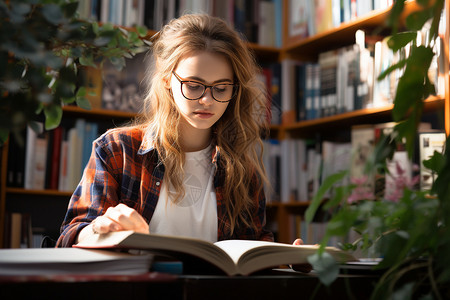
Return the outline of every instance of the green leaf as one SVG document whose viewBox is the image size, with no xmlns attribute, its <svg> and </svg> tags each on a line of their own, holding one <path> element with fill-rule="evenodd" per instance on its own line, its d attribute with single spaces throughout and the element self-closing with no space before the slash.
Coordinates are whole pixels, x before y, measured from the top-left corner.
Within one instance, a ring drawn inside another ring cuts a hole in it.
<svg viewBox="0 0 450 300">
<path fill-rule="evenodd" d="M 100 28 L 103 35 L 104 32 L 113 31 L 114 33 L 114 25 L 111 23 L 103 23 L 101 27 Z"/>
<path fill-rule="evenodd" d="M 121 70 L 125 67 L 126 63 L 124 58 L 122 57 L 110 57 L 109 59 L 110 61 L 116 69 L 120 71 Z"/>
<path fill-rule="evenodd" d="M 77 12 L 79 2 L 70 2 L 68 3 L 63 4 L 62 8 L 64 15 L 66 18 L 70 18 L 74 17 L 76 12 Z"/>
<path fill-rule="evenodd" d="M 338 186 L 333 189 L 333 194 L 330 200 L 324 205 L 324 209 L 330 209 L 337 206 L 341 203 L 342 199 L 346 199 L 343 197 L 345 197 L 349 194 L 350 188 L 347 186 Z"/>
<path fill-rule="evenodd" d="M 432 188 L 432 192 L 436 193 L 446 209 L 450 210 L 450 184 L 449 186 L 450 178 L 450 138 L 447 137 L 445 148 L 446 150 L 444 156 L 444 161 L 441 166 L 436 179 L 434 183 Z M 448 219 L 450 215 L 450 211 L 446 211 L 444 215 L 445 215 Z"/>
<path fill-rule="evenodd" d="M 403 13 L 404 5 L 404 1 L 406 0 L 397 0 L 396 2 L 395 0 L 391 10 L 387 21 L 387 25 L 392 28 L 392 32 L 395 33 L 398 31 L 399 22 L 402 11 Z"/>
<path fill-rule="evenodd" d="M 394 121 L 398 122 L 404 118 L 412 105 L 414 105 L 422 100 L 423 88 L 430 64 L 434 54 L 431 48 L 420 46 L 418 47 L 412 47 L 410 55 L 408 59 L 404 74 L 399 80 L 397 87 L 397 92 L 394 101 L 394 107 L 392 113 Z"/>
<path fill-rule="evenodd" d="M 83 49 L 80 47 L 74 47 L 70 49 L 70 56 L 76 58 L 81 57 L 83 53 Z"/>
<path fill-rule="evenodd" d="M 320 280 L 324 285 L 328 286 L 335 281 L 339 274 L 339 268 L 336 262 L 332 256 L 325 252 L 320 255 L 316 253 L 316 254 L 312 255 L 307 258 L 308 262 L 313 266 L 313 268 L 317 273 Z"/>
<path fill-rule="evenodd" d="M 96 65 L 94 61 L 94 57 L 92 53 L 89 54 L 81 57 L 80 58 L 79 60 L 81 65 L 85 66 L 96 67 Z"/>
<path fill-rule="evenodd" d="M 70 104 L 75 102 L 76 98 L 74 97 L 64 97 L 60 99 L 62 100 L 64 104 Z"/>
<path fill-rule="evenodd" d="M 137 33 L 138 33 L 140 37 L 146 37 L 148 33 L 148 29 L 144 26 L 138 26 L 136 27 Z"/>
<path fill-rule="evenodd" d="M 91 110 L 92 108 L 91 104 L 87 98 L 83 96 L 77 96 L 76 99 L 76 103 L 79 107 L 87 110 Z"/>
<path fill-rule="evenodd" d="M 63 14 L 60 7 L 58 5 L 54 4 L 46 4 L 48 5 L 44 5 L 42 9 L 42 13 L 48 22 L 53 23 L 51 24 L 57 25 L 61 22 L 63 18 Z"/>
<path fill-rule="evenodd" d="M 440 172 L 441 169 L 445 162 L 445 158 L 442 153 L 435 151 L 432 156 L 428 159 L 423 161 L 423 165 L 427 168 L 437 173 Z"/>
<path fill-rule="evenodd" d="M 76 97 L 85 97 L 87 94 L 86 88 L 84 87 L 80 87 L 77 92 L 76 95 Z"/>
<path fill-rule="evenodd" d="M 433 17 L 433 12 L 432 8 L 428 9 L 427 9 L 414 12 L 408 15 L 406 19 L 406 25 L 408 29 L 412 30 L 417 31 L 421 30 L 424 25 L 429 19 Z"/>
<path fill-rule="evenodd" d="M 341 180 L 348 174 L 348 170 L 345 170 L 331 175 L 325 179 L 321 186 L 320 186 L 311 203 L 308 207 L 305 214 L 305 218 L 307 222 L 311 222 L 312 221 L 315 214 L 321 203 L 326 192 L 335 184 Z"/>
<path fill-rule="evenodd" d="M 139 37 L 138 33 L 136 32 L 129 32 L 128 37 L 128 41 L 131 43 L 135 43 L 136 41 L 140 40 Z"/>
<path fill-rule="evenodd" d="M 44 113 L 46 118 L 45 121 L 45 128 L 46 130 L 50 130 L 55 128 L 58 127 L 61 121 L 63 112 L 61 106 L 56 104 L 52 104 L 44 107 Z"/>
<path fill-rule="evenodd" d="M 92 30 L 96 36 L 100 34 L 100 29 L 99 31 L 100 26 L 99 26 L 98 22 L 94 22 L 90 24 L 92 25 L 91 26 Z"/>
<path fill-rule="evenodd" d="M 418 110 L 414 109 L 410 116 L 402 122 L 400 122 L 396 125 L 396 129 L 398 133 L 398 140 L 402 140 L 404 137 L 406 141 L 405 146 L 408 153 L 408 157 L 412 158 L 413 152 L 415 147 L 415 143 L 417 131 L 417 125 L 421 117 L 421 108 Z M 421 103 L 417 104 L 420 105 Z"/>
<path fill-rule="evenodd" d="M 385 70 L 378 76 L 377 80 L 381 81 L 382 80 L 388 75 L 397 69 L 402 69 L 406 64 L 406 60 L 400 60 L 399 62 L 395 64 L 390 66 Z"/>
<path fill-rule="evenodd" d="M 406 45 L 417 38 L 417 32 L 402 32 L 394 35 L 389 38 L 387 42 L 388 46 L 395 52 L 406 46 Z"/>
<path fill-rule="evenodd" d="M 108 45 L 111 41 L 112 38 L 108 36 L 100 36 L 94 40 L 94 45 L 100 47 L 102 47 Z"/>
</svg>

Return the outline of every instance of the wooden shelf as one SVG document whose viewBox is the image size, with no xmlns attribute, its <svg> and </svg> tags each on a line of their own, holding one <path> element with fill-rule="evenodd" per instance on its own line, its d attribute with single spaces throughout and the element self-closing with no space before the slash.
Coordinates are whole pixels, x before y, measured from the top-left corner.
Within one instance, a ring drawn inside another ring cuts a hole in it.
<svg viewBox="0 0 450 300">
<path fill-rule="evenodd" d="M 7 187 L 6 189 L 6 193 L 9 194 L 17 194 L 30 195 L 37 196 L 35 195 L 52 196 L 69 197 L 74 193 L 72 192 L 67 191 L 49 190 L 51 189 L 45 190 L 36 190 L 20 188 Z"/>
<path fill-rule="evenodd" d="M 112 110 L 100 109 L 96 109 L 94 108 L 90 110 L 83 109 L 77 106 L 64 106 L 62 111 L 66 114 L 74 116 L 92 117 L 98 117 L 112 119 L 116 118 L 125 119 L 130 119 L 134 118 L 139 115 L 137 113 Z"/>
<path fill-rule="evenodd" d="M 257 58 L 258 61 L 263 62 L 268 62 L 279 61 L 280 57 L 281 49 L 276 47 L 263 46 L 258 44 L 252 43 L 248 43 L 248 47 L 252 50 Z"/>
<path fill-rule="evenodd" d="M 342 128 L 347 128 L 353 125 L 363 123 L 379 123 L 383 121 L 390 121 L 392 117 L 391 116 L 393 105 L 388 105 L 390 106 L 375 108 L 368 108 L 344 113 L 317 119 L 303 121 L 284 125 L 283 128 L 287 133 L 294 134 L 298 137 L 311 137 L 311 132 L 315 132 L 323 130 L 329 130 L 330 126 L 335 129 Z M 436 111 L 444 108 L 445 104 L 445 98 L 438 96 L 432 96 L 424 102 L 424 111 Z"/>
</svg>

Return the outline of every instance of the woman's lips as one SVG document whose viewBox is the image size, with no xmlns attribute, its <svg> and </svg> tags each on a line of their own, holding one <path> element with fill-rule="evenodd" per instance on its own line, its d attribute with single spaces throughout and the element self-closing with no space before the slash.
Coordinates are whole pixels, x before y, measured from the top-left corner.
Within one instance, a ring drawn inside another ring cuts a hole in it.
<svg viewBox="0 0 450 300">
<path fill-rule="evenodd" d="M 198 112 L 194 112 L 195 115 L 203 119 L 207 119 L 213 116 L 213 113 L 201 111 L 196 111 Z"/>
</svg>

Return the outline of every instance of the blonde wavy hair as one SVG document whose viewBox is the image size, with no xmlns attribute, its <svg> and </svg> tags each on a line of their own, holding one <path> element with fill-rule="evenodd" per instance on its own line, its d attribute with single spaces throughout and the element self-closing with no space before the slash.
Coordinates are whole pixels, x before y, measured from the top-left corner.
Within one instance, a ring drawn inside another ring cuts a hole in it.
<svg viewBox="0 0 450 300">
<path fill-rule="evenodd" d="M 184 154 L 179 143 L 179 127 L 181 116 L 170 92 L 166 85 L 180 60 L 199 51 L 206 51 L 222 55 L 228 59 L 234 73 L 235 80 L 239 85 L 238 93 L 230 102 L 224 114 L 213 126 L 212 146 L 218 146 L 220 153 L 219 164 L 225 171 L 224 193 L 228 215 L 231 221 L 231 233 L 240 224 L 254 227 L 246 217 L 251 216 L 254 204 L 250 193 L 263 193 L 263 185 L 268 183 L 262 160 L 262 143 L 261 136 L 268 127 L 265 89 L 258 77 L 260 70 L 243 39 L 221 19 L 203 14 L 190 14 L 170 21 L 158 34 L 150 51 L 152 62 L 145 80 L 148 85 L 145 95 L 141 124 L 146 126 L 153 136 L 156 150 L 165 168 L 165 179 L 176 191 L 176 202 L 184 196 L 183 179 Z M 255 184 L 257 179 L 258 190 L 249 191 Z"/>
</svg>

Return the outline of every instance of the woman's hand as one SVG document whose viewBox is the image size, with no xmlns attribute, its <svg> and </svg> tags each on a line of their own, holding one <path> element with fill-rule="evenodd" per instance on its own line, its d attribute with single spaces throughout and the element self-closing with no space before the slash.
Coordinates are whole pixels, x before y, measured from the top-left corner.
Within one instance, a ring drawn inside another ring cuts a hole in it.
<svg viewBox="0 0 450 300">
<path fill-rule="evenodd" d="M 91 225 L 94 233 L 106 233 L 114 231 L 132 230 L 138 232 L 145 233 L 149 233 L 149 227 L 147 223 L 141 215 L 135 210 L 123 204 L 118 204 L 117 206 L 108 208 L 105 214 L 96 218 Z"/>
<path fill-rule="evenodd" d="M 118 204 L 117 206 L 108 208 L 105 214 L 96 218 L 91 224 L 87 226 L 79 233 L 77 242 L 79 242 L 89 235 L 94 234 L 101 234 L 115 231 L 132 230 L 138 232 L 145 233 L 149 233 L 149 225 L 141 215 L 135 210 L 123 204 Z"/>
<path fill-rule="evenodd" d="M 306 263 L 304 264 L 300 264 L 290 265 L 290 266 L 293 270 L 298 271 L 305 273 L 309 273 L 312 269 L 312 267 L 310 264 Z M 304 245 L 303 240 L 299 239 L 296 239 L 293 243 L 293 245 Z"/>
</svg>

